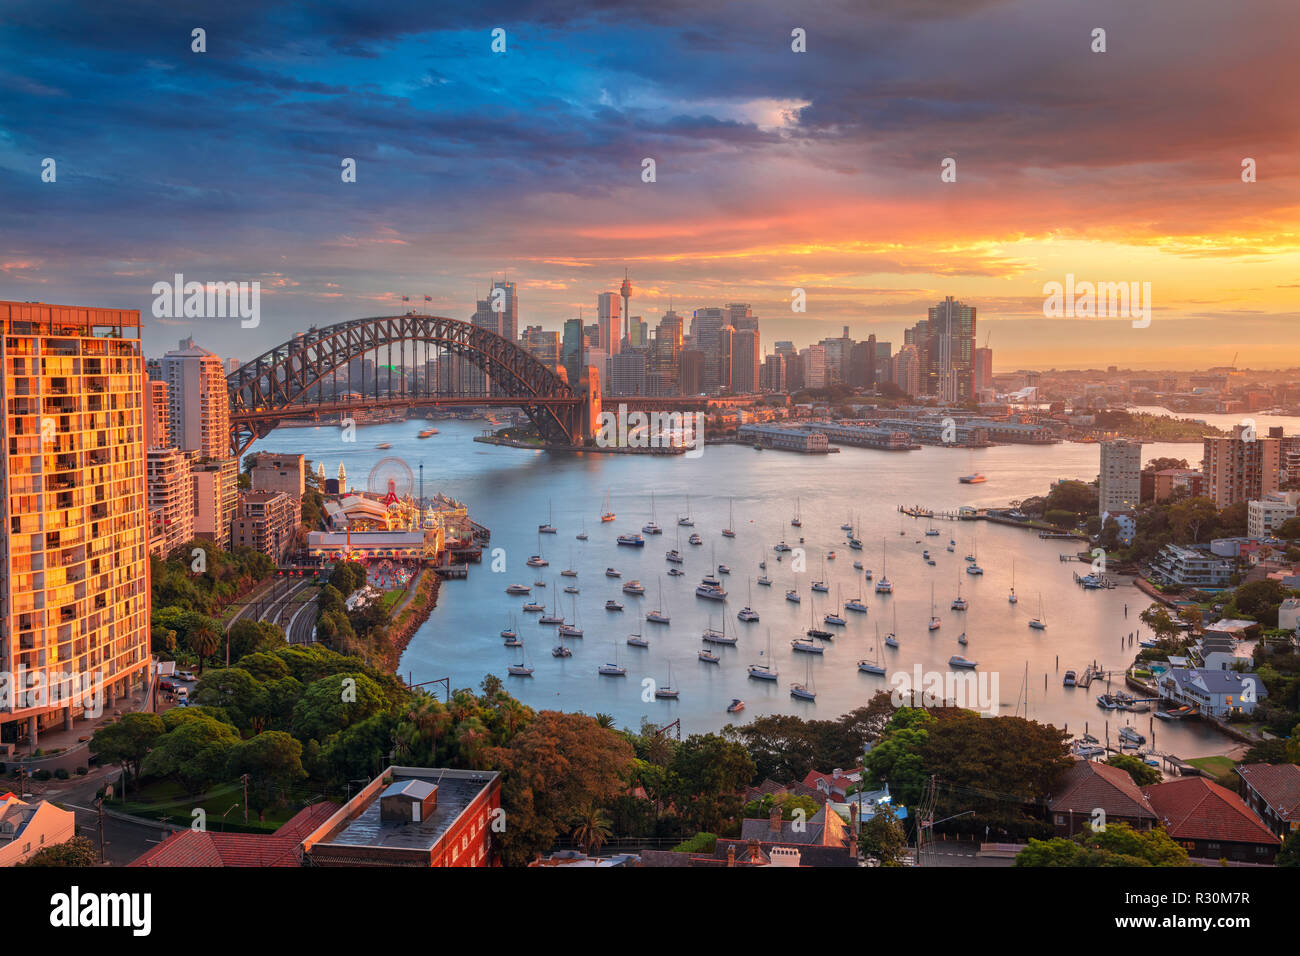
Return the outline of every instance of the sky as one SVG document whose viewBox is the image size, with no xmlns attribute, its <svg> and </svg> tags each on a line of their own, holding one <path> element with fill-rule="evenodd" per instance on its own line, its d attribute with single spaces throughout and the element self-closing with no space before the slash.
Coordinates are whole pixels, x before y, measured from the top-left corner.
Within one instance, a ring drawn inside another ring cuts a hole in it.
<svg viewBox="0 0 1300 956">
<path fill-rule="evenodd" d="M 893 341 L 947 294 L 978 308 L 978 344 L 993 347 L 996 369 L 1066 367 L 1196 368 L 1230 363 L 1262 369 L 1300 365 L 1300 56 L 1300 3 L 1281 0 L 869 0 L 853 2 L 429 2 L 283 4 L 265 0 L 179 5 L 170 0 L 121 0 L 112 4 L 9 0 L 0 10 L 0 298 L 141 309 L 148 354 L 159 354 L 187 334 L 220 354 L 249 359 L 311 325 L 404 311 L 403 294 L 432 313 L 467 319 L 495 276 L 517 282 L 521 322 L 557 330 L 630 274 L 633 312 L 654 325 L 663 312 L 748 301 L 761 318 L 765 351 L 779 338 L 805 344 L 841 331 Z M 261 282 L 261 323 L 154 318 L 152 286 L 179 273 L 188 280 Z M 1044 316 L 1044 283 L 1075 281 L 1150 283 L 1151 323 L 1139 329 L 1128 317 L 1071 319 Z M 193 28 L 206 30 L 206 53 L 191 52 Z M 356 160 L 356 182 L 342 182 L 343 159 Z M 806 53 L 792 51 L 793 29 L 806 31 Z M 1241 181 L 1244 158 L 1255 160 L 1256 182 Z M 806 312 L 792 312 L 793 289 L 805 290 Z M 41 181 L 44 159 L 55 159 L 56 181 Z M 505 52 L 492 52 L 493 30 L 505 30 Z M 944 159 L 955 160 L 956 181 L 940 178 Z M 1105 29 L 1105 52 L 1093 52 L 1095 28 Z M 644 159 L 655 161 L 655 182 L 643 182 Z"/>
</svg>

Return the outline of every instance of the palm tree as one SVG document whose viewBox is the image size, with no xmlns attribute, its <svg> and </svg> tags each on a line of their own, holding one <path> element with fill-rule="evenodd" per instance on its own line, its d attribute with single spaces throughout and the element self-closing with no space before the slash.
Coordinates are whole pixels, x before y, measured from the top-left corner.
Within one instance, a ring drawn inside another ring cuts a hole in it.
<svg viewBox="0 0 1300 956">
<path fill-rule="evenodd" d="M 615 719 L 612 715 L 604 713 L 599 713 L 595 716 L 595 720 L 598 726 L 605 729 L 611 729 L 614 727 Z"/>
<path fill-rule="evenodd" d="M 610 821 L 604 810 L 594 803 L 590 802 L 580 809 L 575 819 L 576 825 L 572 832 L 573 840 L 583 846 L 585 852 L 590 856 L 604 844 L 611 834 Z"/>
<path fill-rule="evenodd" d="M 211 626 L 204 624 L 195 629 L 190 635 L 189 642 L 191 649 L 199 656 L 199 672 L 202 673 L 204 661 L 216 652 L 219 642 L 218 636 Z"/>
</svg>

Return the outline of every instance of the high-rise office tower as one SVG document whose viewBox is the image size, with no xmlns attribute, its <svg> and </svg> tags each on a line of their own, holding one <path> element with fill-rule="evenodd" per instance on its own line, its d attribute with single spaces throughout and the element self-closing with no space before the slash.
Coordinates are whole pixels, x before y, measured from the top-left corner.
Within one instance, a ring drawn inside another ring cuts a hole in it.
<svg viewBox="0 0 1300 956">
<path fill-rule="evenodd" d="M 565 320 L 561 348 L 561 360 L 566 372 L 570 385 L 576 389 L 579 379 L 580 367 L 585 346 L 582 319 L 577 318 Z"/>
<path fill-rule="evenodd" d="M 917 396 L 922 394 L 922 368 L 920 356 L 920 350 L 917 345 L 910 343 L 903 346 L 893 358 L 892 363 L 893 367 L 892 380 L 903 392 L 910 396 Z"/>
<path fill-rule="evenodd" d="M 993 388 L 993 354 L 991 348 L 977 348 L 974 353 L 973 388 L 976 393 L 982 390 Z"/>
<path fill-rule="evenodd" d="M 657 327 L 651 349 L 650 371 L 648 375 L 648 388 L 651 394 L 662 396 L 680 394 L 680 356 L 684 346 L 683 321 L 675 311 L 669 309 L 662 317 Z"/>
<path fill-rule="evenodd" d="M 81 689 L 99 688 L 104 709 L 111 710 L 117 697 L 144 685 L 150 662 L 148 523 L 145 492 L 144 371 L 138 311 L 0 301 L 0 404 L 4 493 L 0 498 L 0 669 L 10 680 L 8 693 L 0 696 L 0 754 L 38 746 L 40 731 L 51 726 L 69 730 L 93 700 L 80 696 Z"/>
<path fill-rule="evenodd" d="M 222 361 L 215 353 L 196 345 L 191 337 L 180 342 L 178 349 L 165 354 L 160 363 L 163 379 L 167 384 L 170 407 L 170 432 L 173 445 L 183 450 L 197 452 L 200 458 L 224 458 L 230 454 L 229 395 Z"/>
<path fill-rule="evenodd" d="M 970 402 L 974 397 L 973 369 L 976 329 L 976 309 L 947 296 L 942 303 L 929 309 L 928 328 L 934 339 L 929 364 L 929 386 L 934 390 L 927 392 L 949 402 Z"/>
<path fill-rule="evenodd" d="M 628 319 L 626 341 L 629 347 L 638 348 L 646 347 L 649 343 L 649 335 L 648 324 L 639 315 Z"/>
<path fill-rule="evenodd" d="M 759 391 L 760 381 L 761 353 L 758 330 L 754 328 L 735 331 L 732 337 L 731 378 L 731 391 L 736 394 L 751 394 Z"/>
<path fill-rule="evenodd" d="M 678 379 L 680 390 L 680 394 L 688 396 L 697 395 L 704 391 L 705 355 L 697 349 L 683 348 L 679 354 L 679 364 Z"/>
<path fill-rule="evenodd" d="M 786 375 L 786 356 L 781 353 L 774 353 L 766 357 L 763 364 L 761 385 L 764 391 L 778 393 L 784 392 L 787 388 Z"/>
<path fill-rule="evenodd" d="M 814 344 L 803 350 L 800 354 L 803 365 L 803 386 L 810 389 L 821 389 L 826 387 L 830 384 L 827 377 L 826 362 L 826 351 L 823 344 Z"/>
<path fill-rule="evenodd" d="M 638 396 L 647 394 L 647 373 L 646 362 L 647 354 L 645 350 L 628 348 L 608 358 L 608 393 L 612 396 Z"/>
<path fill-rule="evenodd" d="M 609 355 L 618 354 L 622 338 L 621 301 L 617 293 L 605 292 L 598 295 L 598 315 L 599 339 L 598 348 Z"/>
<path fill-rule="evenodd" d="M 1231 438 L 1204 438 L 1204 453 L 1203 470 L 1206 477 L 1206 494 L 1221 509 L 1243 501 L 1258 500 L 1279 488 L 1280 476 L 1280 439 L 1258 437 L 1242 425 L 1237 425 Z"/>
<path fill-rule="evenodd" d="M 876 355 L 876 342 L 875 335 L 871 334 L 866 342 L 853 342 L 850 351 L 847 382 L 851 387 L 869 389 L 874 387 L 875 381 Z"/>
<path fill-rule="evenodd" d="M 1142 443 L 1123 439 L 1101 442 L 1098 514 L 1135 511 L 1141 502 L 1141 477 Z"/>
</svg>

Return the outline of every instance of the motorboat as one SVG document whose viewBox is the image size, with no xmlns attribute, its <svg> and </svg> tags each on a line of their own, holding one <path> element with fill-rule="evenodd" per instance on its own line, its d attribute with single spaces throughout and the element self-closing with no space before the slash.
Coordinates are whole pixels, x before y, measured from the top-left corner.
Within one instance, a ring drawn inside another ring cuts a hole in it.
<svg viewBox="0 0 1300 956">
<path fill-rule="evenodd" d="M 567 586 L 563 589 L 565 593 L 575 595 L 580 593 L 580 589 L 576 586 L 571 585 Z"/>
<path fill-rule="evenodd" d="M 1077 686 L 1077 676 L 1076 671 L 1071 669 L 1066 671 L 1063 680 L 1063 686 L 1068 687 L 1073 687 Z"/>
<path fill-rule="evenodd" d="M 684 571 L 674 567 L 668 569 L 667 574 L 670 576 L 675 577 L 684 576 Z"/>
<path fill-rule="evenodd" d="M 716 664 L 720 663 L 720 657 L 707 649 L 700 649 L 698 652 L 698 659 L 703 662 Z"/>
<path fill-rule="evenodd" d="M 617 544 L 621 546 L 643 547 L 645 543 L 644 538 L 638 534 L 624 534 L 617 537 Z"/>
<path fill-rule="evenodd" d="M 771 586 L 773 581 L 765 575 L 761 575 L 756 579 L 756 583 L 762 586 Z"/>
<path fill-rule="evenodd" d="M 722 601 L 726 601 L 727 592 L 718 586 L 705 584 L 703 583 L 695 588 L 696 596 L 705 598 L 711 600 Z"/>
<path fill-rule="evenodd" d="M 975 669 L 978 663 L 960 655 L 953 655 L 948 662 L 950 667 L 965 669 Z"/>
<path fill-rule="evenodd" d="M 988 479 L 981 473 L 976 472 L 972 474 L 961 476 L 959 478 L 960 483 L 967 484 L 972 484 L 983 483 Z"/>
<path fill-rule="evenodd" d="M 624 605 L 614 599 L 610 599 L 605 602 L 605 609 L 608 611 L 620 612 L 624 610 Z"/>
<path fill-rule="evenodd" d="M 788 590 L 785 596 L 787 601 L 795 603 L 801 603 L 801 598 L 797 590 Z"/>
<path fill-rule="evenodd" d="M 698 533 L 692 533 L 688 539 L 688 544 L 697 546 L 703 544 L 702 539 Z"/>
<path fill-rule="evenodd" d="M 666 552 L 666 560 L 671 563 L 681 564 L 684 560 L 680 552 L 674 549 Z"/>
<path fill-rule="evenodd" d="M 1118 735 L 1120 740 L 1125 747 L 1139 747 L 1146 743 L 1146 737 L 1131 726 L 1124 726 L 1119 731 Z"/>
<path fill-rule="evenodd" d="M 533 613 L 545 611 L 544 605 L 536 602 L 530 602 L 524 604 L 522 608 L 523 612 Z"/>
<path fill-rule="evenodd" d="M 612 567 L 607 567 L 605 571 L 605 576 L 612 578 L 621 578 L 621 572 Z"/>
<path fill-rule="evenodd" d="M 648 648 L 649 644 L 648 640 L 638 633 L 637 634 L 628 635 L 626 642 L 629 646 Z"/>
<path fill-rule="evenodd" d="M 726 712 L 731 713 L 737 713 L 744 710 L 745 706 L 745 702 L 741 699 L 737 698 L 733 698 L 731 702 L 726 709 Z"/>
<path fill-rule="evenodd" d="M 531 589 L 529 586 L 521 584 L 511 584 L 506 589 L 506 593 L 510 595 L 527 595 L 531 593 Z"/>
</svg>

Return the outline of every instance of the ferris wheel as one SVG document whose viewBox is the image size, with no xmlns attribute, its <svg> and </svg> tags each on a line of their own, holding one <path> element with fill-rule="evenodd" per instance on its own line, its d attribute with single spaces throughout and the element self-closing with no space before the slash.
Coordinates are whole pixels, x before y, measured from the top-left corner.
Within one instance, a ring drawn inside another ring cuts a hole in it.
<svg viewBox="0 0 1300 956">
<path fill-rule="evenodd" d="M 390 504 L 409 496 L 413 490 L 414 482 L 412 470 L 404 460 L 398 457 L 384 457 L 373 466 L 368 477 L 368 491 L 377 496 L 383 496 L 386 503 Z"/>
</svg>

